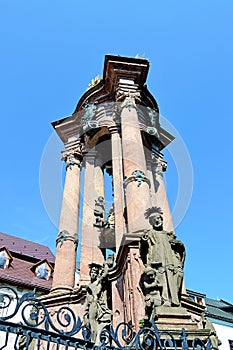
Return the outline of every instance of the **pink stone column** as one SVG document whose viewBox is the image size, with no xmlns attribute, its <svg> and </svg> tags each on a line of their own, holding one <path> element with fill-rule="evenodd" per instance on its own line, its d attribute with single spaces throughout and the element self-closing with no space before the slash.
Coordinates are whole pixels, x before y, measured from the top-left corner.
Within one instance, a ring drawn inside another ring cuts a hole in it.
<svg viewBox="0 0 233 350">
<path fill-rule="evenodd" d="M 116 250 L 117 254 L 123 235 L 123 233 L 126 232 L 125 222 L 124 215 L 124 210 L 125 206 L 124 199 L 123 174 L 122 153 L 121 139 L 118 127 L 114 126 L 115 127 L 108 127 L 111 134 L 112 156 L 113 179 L 114 197 L 114 204 L 115 226 L 115 232 Z"/>
<path fill-rule="evenodd" d="M 150 207 L 150 194 L 149 189 L 150 183 L 146 175 L 146 166 L 145 155 L 138 120 L 136 105 L 130 101 L 130 103 L 123 106 L 121 114 L 122 138 L 122 142 L 123 164 L 125 180 L 125 190 L 128 225 L 128 231 L 132 232 L 148 228 L 148 222 L 144 217 L 144 213 L 147 208 Z M 133 174 L 138 169 L 144 176 L 144 180 L 140 181 L 136 181 L 141 179 Z"/>
<path fill-rule="evenodd" d="M 62 153 L 62 159 L 66 161 L 66 176 L 60 217 L 59 230 L 58 236 L 56 242 L 56 257 L 53 278 L 52 292 L 71 290 L 74 288 L 76 265 L 76 250 L 78 242 L 78 226 L 79 210 L 80 188 L 80 168 L 82 156 L 81 157 L 80 149 L 76 150 L 70 150 Z"/>
<path fill-rule="evenodd" d="M 96 227 L 94 227 L 95 219 L 94 213 L 95 201 L 98 197 L 104 193 L 103 178 L 103 174 L 99 167 L 100 166 L 95 167 L 96 154 L 98 153 L 94 151 L 89 151 L 85 156 L 85 169 L 84 180 L 83 203 L 82 232 L 81 254 L 80 259 L 80 284 L 85 284 L 89 282 L 89 269 L 88 265 L 93 262 L 103 264 L 104 260 L 102 253 L 98 246 L 99 246 L 99 238 L 100 230 Z M 102 188 L 100 192 L 100 186 L 102 183 Z M 98 185 L 96 184 L 98 181 Z"/>
<path fill-rule="evenodd" d="M 153 170 L 153 160 L 151 158 L 151 153 L 149 158 L 148 156 L 147 159 L 147 176 L 150 181 L 151 186 L 150 187 L 151 206 L 156 206 L 156 193 L 154 177 Z"/>
<path fill-rule="evenodd" d="M 174 231 L 173 223 L 169 205 L 167 197 L 165 185 L 164 186 L 163 172 L 166 171 L 167 165 L 167 163 L 162 159 L 163 155 L 160 153 L 153 153 L 152 156 L 154 162 L 153 162 L 155 186 L 156 196 L 154 205 L 161 208 L 163 212 L 163 214 L 164 230 L 169 231 Z"/>
</svg>

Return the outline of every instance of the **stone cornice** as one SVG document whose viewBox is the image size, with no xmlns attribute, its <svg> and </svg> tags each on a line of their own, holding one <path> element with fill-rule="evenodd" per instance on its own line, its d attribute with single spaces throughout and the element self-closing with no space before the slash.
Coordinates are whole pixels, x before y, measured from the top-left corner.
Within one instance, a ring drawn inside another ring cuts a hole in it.
<svg viewBox="0 0 233 350">
<path fill-rule="evenodd" d="M 52 124 L 64 144 L 77 140 L 85 133 L 92 136 L 98 132 L 98 128 L 113 126 L 120 123 L 119 113 L 124 103 L 129 108 L 138 108 L 139 106 L 148 107 L 156 112 L 158 117 L 158 122 L 156 127 L 152 127 L 148 115 L 140 126 L 141 129 L 153 143 L 157 144 L 161 150 L 168 145 L 174 138 L 174 137 L 159 125 L 159 109 L 156 100 L 148 90 L 145 84 L 149 68 L 149 61 L 144 59 L 107 55 L 105 58 L 103 78 L 97 85 L 88 89 L 80 99 L 72 115 L 54 122 Z M 93 117 L 86 125 L 83 120 L 83 116 L 86 110 L 85 106 L 89 106 L 95 104 L 95 112 Z M 119 99 L 119 106 L 114 108 L 114 104 Z M 122 102 L 122 96 L 125 97 Z"/>
</svg>

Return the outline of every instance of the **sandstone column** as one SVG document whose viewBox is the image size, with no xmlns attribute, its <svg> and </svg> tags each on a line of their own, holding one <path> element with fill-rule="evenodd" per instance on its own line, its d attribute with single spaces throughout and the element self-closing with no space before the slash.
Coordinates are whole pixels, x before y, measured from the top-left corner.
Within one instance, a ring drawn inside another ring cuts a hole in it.
<svg viewBox="0 0 233 350">
<path fill-rule="evenodd" d="M 153 152 L 152 155 L 153 164 L 154 164 L 153 168 L 155 185 L 156 197 L 154 205 L 161 208 L 163 212 L 164 226 L 164 230 L 169 231 L 174 231 L 173 223 L 172 222 L 172 218 L 168 201 L 163 176 L 163 172 L 165 172 L 167 167 L 167 163 L 163 160 L 163 156 L 161 153 L 157 152 Z"/>
<path fill-rule="evenodd" d="M 111 134 L 112 156 L 113 179 L 114 197 L 114 204 L 115 226 L 115 232 L 116 250 L 117 254 L 122 238 L 123 234 L 126 230 L 125 226 L 124 211 L 125 206 L 124 201 L 123 173 L 122 156 L 122 150 L 120 132 L 119 128 L 116 126 L 108 127 Z"/>
<path fill-rule="evenodd" d="M 78 228 L 79 210 L 80 188 L 80 169 L 82 157 L 81 150 L 81 145 L 77 148 L 62 152 L 62 158 L 66 163 L 66 176 L 60 217 L 59 230 L 56 242 L 56 257 L 53 281 L 52 291 L 59 291 L 72 290 L 74 287 L 76 264 L 76 251 L 78 243 Z"/>
<path fill-rule="evenodd" d="M 121 120 L 122 130 L 122 140 L 123 162 L 125 181 L 124 180 L 127 211 L 128 232 L 132 232 L 144 229 L 148 227 L 148 222 L 144 217 L 144 212 L 150 205 L 150 194 L 149 190 L 150 182 L 146 175 L 146 166 L 145 155 L 138 121 L 137 108 L 135 102 L 138 93 L 131 94 L 129 93 L 122 104 Z"/>
<path fill-rule="evenodd" d="M 90 150 L 85 156 L 85 169 L 84 180 L 83 203 L 82 232 L 82 247 L 80 261 L 80 283 L 83 284 L 87 283 L 90 280 L 89 275 L 89 269 L 88 265 L 93 262 L 103 264 L 104 259 L 100 249 L 98 248 L 99 242 L 99 236 L 100 232 L 98 228 L 94 227 L 95 219 L 94 212 L 95 204 L 95 200 L 97 200 L 98 196 L 103 195 L 104 191 L 103 184 L 103 175 L 102 170 L 99 166 L 95 167 L 95 163 L 97 152 L 92 150 Z M 100 181 L 97 186 L 96 183 L 97 181 Z M 102 183 L 102 189 L 100 188 Z"/>
</svg>

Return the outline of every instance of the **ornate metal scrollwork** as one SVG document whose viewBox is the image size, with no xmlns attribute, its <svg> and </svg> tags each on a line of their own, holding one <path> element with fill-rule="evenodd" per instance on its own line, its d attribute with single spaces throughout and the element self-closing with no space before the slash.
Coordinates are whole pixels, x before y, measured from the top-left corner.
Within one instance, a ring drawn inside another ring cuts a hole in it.
<svg viewBox="0 0 233 350">
<path fill-rule="evenodd" d="M 196 337 L 190 341 L 184 328 L 181 333 L 175 337 L 172 332 L 164 330 L 160 332 L 153 318 L 148 325 L 143 324 L 138 333 L 135 332 L 133 326 L 125 322 L 119 323 L 115 330 L 109 324 L 102 329 L 93 345 L 93 335 L 89 326 L 85 325 L 70 307 L 64 306 L 59 307 L 55 310 L 47 309 L 43 302 L 35 297 L 34 292 L 30 292 L 20 296 L 13 288 L 5 286 L 0 286 L 0 324 L 1 338 L 3 346 L 0 349 L 9 348 L 11 334 L 14 334 L 14 349 L 28 350 L 32 348 L 40 348 L 41 343 L 47 344 L 47 349 L 50 348 L 50 344 L 55 344 L 57 350 L 61 344 L 68 349 L 105 350 L 164 350 L 168 349 L 175 350 L 179 349 L 186 350 L 218 350 L 212 345 L 210 337 L 204 341 Z M 17 323 L 14 323 L 14 319 L 17 319 Z"/>
</svg>

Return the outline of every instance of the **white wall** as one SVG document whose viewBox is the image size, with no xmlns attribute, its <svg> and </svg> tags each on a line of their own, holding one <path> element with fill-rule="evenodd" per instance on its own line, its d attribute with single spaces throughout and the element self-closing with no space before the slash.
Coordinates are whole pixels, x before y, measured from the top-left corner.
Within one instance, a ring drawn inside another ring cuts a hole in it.
<svg viewBox="0 0 233 350">
<path fill-rule="evenodd" d="M 229 350 L 230 348 L 228 340 L 233 340 L 233 327 L 228 326 L 224 325 L 216 324 L 212 319 L 212 322 L 213 324 L 219 339 L 221 340 L 222 344 L 219 348 L 221 350 Z"/>
</svg>

